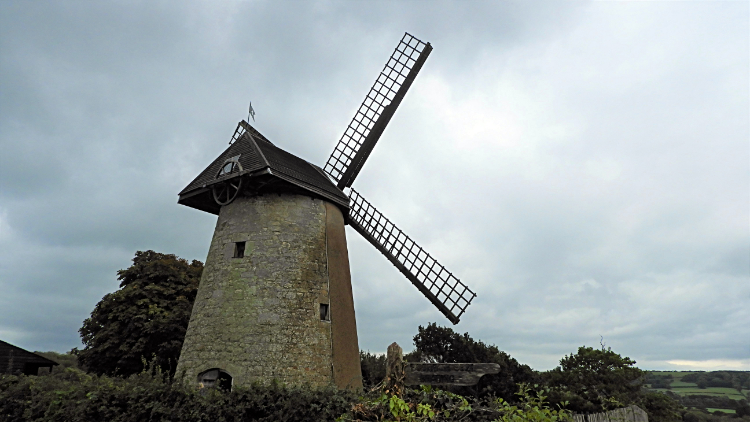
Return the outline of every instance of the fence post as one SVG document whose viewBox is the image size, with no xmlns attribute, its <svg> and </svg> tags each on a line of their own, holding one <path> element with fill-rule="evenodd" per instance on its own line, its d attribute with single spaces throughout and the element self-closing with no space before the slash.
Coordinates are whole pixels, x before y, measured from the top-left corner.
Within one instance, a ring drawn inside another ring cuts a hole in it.
<svg viewBox="0 0 750 422">
<path fill-rule="evenodd" d="M 386 367 L 385 388 L 385 393 L 401 397 L 403 392 L 405 375 L 405 369 L 403 359 L 403 350 L 398 344 L 394 342 L 387 349 Z"/>
</svg>

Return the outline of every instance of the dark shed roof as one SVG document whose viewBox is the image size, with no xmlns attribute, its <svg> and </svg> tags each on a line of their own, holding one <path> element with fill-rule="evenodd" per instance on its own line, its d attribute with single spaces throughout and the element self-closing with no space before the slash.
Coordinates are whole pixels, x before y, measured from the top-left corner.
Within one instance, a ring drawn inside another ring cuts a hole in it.
<svg viewBox="0 0 750 422">
<path fill-rule="evenodd" d="M 37 375 L 39 367 L 51 367 L 59 364 L 58 363 L 8 343 L 0 340 L 0 373 L 5 374 L 16 374 Z"/>
<path fill-rule="evenodd" d="M 220 207 L 213 199 L 211 187 L 216 183 L 240 177 L 247 181 L 252 189 L 259 193 L 289 191 L 296 191 L 320 198 L 338 205 L 346 215 L 349 207 L 349 199 L 325 174 L 321 168 L 277 147 L 244 120 L 239 123 L 234 142 L 186 187 L 179 194 L 178 203 L 215 214 L 219 213 Z M 220 177 L 216 177 L 227 160 L 238 156 L 241 171 Z"/>
</svg>

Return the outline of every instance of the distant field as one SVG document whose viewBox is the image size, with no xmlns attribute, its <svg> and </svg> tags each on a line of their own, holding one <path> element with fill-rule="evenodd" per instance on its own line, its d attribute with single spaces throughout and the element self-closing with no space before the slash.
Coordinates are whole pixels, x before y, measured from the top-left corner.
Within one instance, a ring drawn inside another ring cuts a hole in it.
<svg viewBox="0 0 750 422">
<path fill-rule="evenodd" d="M 669 389 L 661 388 L 653 388 L 650 390 L 664 392 L 670 391 L 680 395 L 695 395 L 718 396 L 724 396 L 736 400 L 748 398 L 746 389 L 743 395 L 739 391 L 727 388 L 710 387 L 704 389 L 700 389 L 696 387 L 692 387 L 690 388 L 673 388 Z"/>
<path fill-rule="evenodd" d="M 720 411 L 725 413 L 729 413 L 733 414 L 737 412 L 733 409 L 728 409 L 710 408 L 705 409 L 709 411 L 709 412 Z"/>
<path fill-rule="evenodd" d="M 715 401 L 729 399 L 736 401 L 750 398 L 750 389 L 743 389 L 739 391 L 733 388 L 723 387 L 713 387 L 699 388 L 697 382 L 686 382 L 681 380 L 686 376 L 693 374 L 692 380 L 696 380 L 695 374 L 698 374 L 697 380 L 704 382 L 717 379 L 732 380 L 731 382 L 741 382 L 743 386 L 747 386 L 749 372 L 743 371 L 690 372 L 646 371 L 647 386 L 655 385 L 664 386 L 667 382 L 670 388 L 649 388 L 654 391 L 670 392 L 686 398 L 686 403 L 703 403 L 708 406 L 715 405 L 728 406 L 727 402 Z M 709 412 L 718 411 L 729 413 L 735 413 L 735 409 L 705 407 Z M 694 396 L 716 397 L 712 399 L 688 398 Z"/>
<path fill-rule="evenodd" d="M 715 387 L 710 387 L 703 389 L 695 387 L 675 387 L 673 382 L 671 390 L 672 391 L 678 394 L 687 395 L 707 395 L 726 396 L 734 399 L 738 399 L 746 398 L 746 395 L 742 394 L 737 390 L 731 388 Z"/>
<path fill-rule="evenodd" d="M 692 387 L 698 388 L 696 383 L 692 383 L 679 381 L 674 381 L 669 385 L 673 388 Z"/>
</svg>

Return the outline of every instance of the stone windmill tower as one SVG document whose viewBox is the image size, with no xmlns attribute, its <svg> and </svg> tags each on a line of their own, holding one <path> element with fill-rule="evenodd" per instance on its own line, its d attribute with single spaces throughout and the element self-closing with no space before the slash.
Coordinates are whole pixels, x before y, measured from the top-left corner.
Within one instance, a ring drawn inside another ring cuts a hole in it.
<svg viewBox="0 0 750 422">
<path fill-rule="evenodd" d="M 454 325 L 476 295 L 350 187 L 359 171 L 433 48 L 407 33 L 401 40 L 327 162 L 324 170 L 274 145 L 245 121 L 240 122 L 227 149 L 179 194 L 178 203 L 219 215 L 177 369 L 185 381 L 226 388 L 275 379 L 290 384 L 335 385 L 342 389 L 362 387 L 357 335 L 344 224 L 349 224 L 391 261 Z"/>
</svg>

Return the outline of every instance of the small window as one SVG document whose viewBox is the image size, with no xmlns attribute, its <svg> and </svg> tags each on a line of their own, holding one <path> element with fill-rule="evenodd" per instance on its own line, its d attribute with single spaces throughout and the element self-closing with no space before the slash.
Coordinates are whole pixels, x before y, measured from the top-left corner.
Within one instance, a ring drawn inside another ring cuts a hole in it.
<svg viewBox="0 0 750 422">
<path fill-rule="evenodd" d="M 242 258 L 244 257 L 245 249 L 246 242 L 242 241 L 244 242 L 235 242 L 234 254 L 233 257 L 236 258 Z"/>
<path fill-rule="evenodd" d="M 320 317 L 321 321 L 330 321 L 330 315 L 329 304 L 322 304 L 321 302 L 320 307 Z"/>
<path fill-rule="evenodd" d="M 237 172 L 242 171 L 242 167 L 240 163 L 239 164 L 239 159 L 240 155 L 237 155 L 226 160 L 220 169 L 216 177 L 220 177 L 225 176 L 229 174 Z"/>
</svg>

